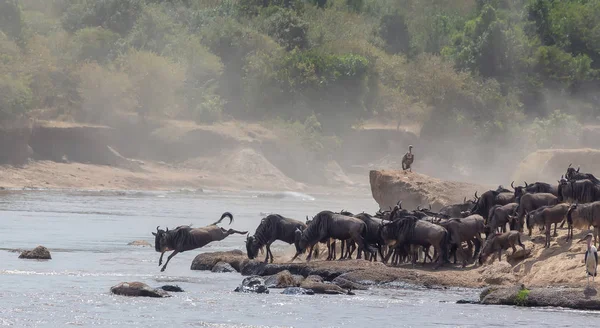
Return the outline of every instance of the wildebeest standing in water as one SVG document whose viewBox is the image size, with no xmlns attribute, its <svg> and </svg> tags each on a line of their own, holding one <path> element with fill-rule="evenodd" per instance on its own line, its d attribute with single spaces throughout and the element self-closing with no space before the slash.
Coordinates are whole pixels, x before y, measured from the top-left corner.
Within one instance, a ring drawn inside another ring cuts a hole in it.
<svg viewBox="0 0 600 328">
<path fill-rule="evenodd" d="M 300 221 L 284 217 L 278 214 L 272 214 L 262 219 L 253 236 L 247 237 L 246 244 L 247 254 L 249 259 L 254 259 L 258 254 L 259 249 L 263 246 L 266 246 L 267 255 L 264 261 L 266 264 L 270 260 L 271 264 L 273 261 L 273 255 L 270 249 L 270 245 L 277 240 L 285 242 L 289 244 L 293 244 L 295 240 L 295 231 L 298 229 L 305 230 L 306 224 Z"/>
<path fill-rule="evenodd" d="M 311 248 L 318 242 L 330 238 L 344 240 L 352 239 L 360 248 L 367 251 L 372 254 L 377 252 L 366 243 L 367 231 L 367 225 L 359 219 L 338 214 L 328 211 L 319 212 L 303 232 L 298 228 L 295 233 L 295 244 L 297 252 L 292 261 L 300 254 L 304 252 L 307 248 Z M 310 261 L 310 254 L 307 260 Z"/>
<path fill-rule="evenodd" d="M 229 225 L 233 222 L 233 215 L 228 212 L 224 212 L 219 220 L 208 226 L 200 228 L 192 228 L 186 225 L 177 227 L 173 230 L 164 230 L 157 228 L 157 232 L 151 232 L 155 237 L 155 250 L 161 253 L 159 261 L 159 266 L 161 265 L 164 253 L 168 251 L 173 251 L 162 268 L 161 273 L 165 270 L 171 258 L 180 253 L 202 247 L 213 241 L 219 241 L 224 239 L 228 236 L 235 233 L 245 235 L 248 231 L 239 231 L 232 229 L 226 230 L 217 226 L 226 216 L 230 219 Z"/>
</svg>

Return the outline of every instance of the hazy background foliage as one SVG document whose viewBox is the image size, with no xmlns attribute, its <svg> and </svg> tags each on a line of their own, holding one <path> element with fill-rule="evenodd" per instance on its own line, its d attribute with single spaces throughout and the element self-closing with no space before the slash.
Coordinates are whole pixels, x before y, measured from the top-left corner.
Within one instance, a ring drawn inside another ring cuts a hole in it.
<svg viewBox="0 0 600 328">
<path fill-rule="evenodd" d="M 373 119 L 395 126 L 420 125 L 423 140 L 444 139 L 439 156 L 462 156 L 447 146 L 502 149 L 519 141 L 514 137 L 533 138 L 519 147 L 520 151 L 551 147 L 567 147 L 577 140 L 582 123 L 595 124 L 600 113 L 600 0 L 273 0 L 0 0 L 0 119 L 9 120 L 40 109 L 52 111 L 56 118 L 98 123 L 110 122 L 112 114 L 131 113 L 158 118 L 191 120 L 206 124 L 229 119 L 287 123 L 312 149 L 323 149 L 325 138 L 336 138 L 345 130 Z M 477 161 L 494 161 L 495 156 Z"/>
</svg>

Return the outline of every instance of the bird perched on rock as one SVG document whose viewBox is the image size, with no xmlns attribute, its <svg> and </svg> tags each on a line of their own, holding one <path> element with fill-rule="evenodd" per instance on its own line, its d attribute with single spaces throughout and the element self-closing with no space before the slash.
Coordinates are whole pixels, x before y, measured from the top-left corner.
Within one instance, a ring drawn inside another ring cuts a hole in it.
<svg viewBox="0 0 600 328">
<path fill-rule="evenodd" d="M 598 255 L 596 247 L 592 244 L 593 234 L 589 233 L 578 242 L 587 241 L 587 248 L 584 261 L 586 266 L 586 269 L 588 286 L 589 288 L 589 278 L 591 275 L 594 282 L 594 278 L 597 274 Z"/>
<path fill-rule="evenodd" d="M 411 171 L 409 172 L 412 172 L 411 166 L 414 161 L 414 154 L 412 154 L 412 150 L 413 146 L 411 145 L 409 145 L 409 151 L 403 156 L 402 161 L 402 168 L 405 172 L 407 169 Z"/>
</svg>

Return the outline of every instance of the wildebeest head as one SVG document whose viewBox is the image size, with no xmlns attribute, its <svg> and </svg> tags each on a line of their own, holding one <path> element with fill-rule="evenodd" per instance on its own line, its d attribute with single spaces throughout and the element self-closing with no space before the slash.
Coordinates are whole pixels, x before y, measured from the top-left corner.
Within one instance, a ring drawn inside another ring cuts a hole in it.
<svg viewBox="0 0 600 328">
<path fill-rule="evenodd" d="M 155 250 L 158 252 L 162 252 L 168 248 L 166 241 L 166 238 L 168 230 L 159 229 L 159 226 L 157 226 L 157 231 L 152 233 L 155 237 Z"/>
<path fill-rule="evenodd" d="M 298 228 L 294 231 L 295 237 L 294 243 L 298 254 L 303 253 L 307 245 L 306 246 L 307 242 L 302 237 L 303 234 L 302 231 Z"/>
<path fill-rule="evenodd" d="M 486 240 L 479 255 L 478 262 L 480 265 L 484 263 L 487 260 L 488 256 L 494 252 L 493 247 L 493 243 L 495 238 L 496 238 L 501 234 L 499 233 L 491 233 Z"/>
<path fill-rule="evenodd" d="M 572 162 L 567 169 L 565 176 L 565 177 L 567 180 L 571 180 L 577 172 L 578 173 L 579 173 L 580 167 L 576 168 L 578 169 L 576 171 L 572 166 Z"/>
<path fill-rule="evenodd" d="M 246 243 L 247 255 L 249 259 L 253 259 L 257 257 L 259 249 L 258 245 L 254 236 L 249 236 L 248 234 L 246 241 Z"/>
<path fill-rule="evenodd" d="M 520 198 L 526 191 L 526 187 L 520 186 L 514 186 L 514 181 L 511 182 L 511 186 L 514 190 L 514 193 L 515 199 L 520 199 Z"/>
</svg>

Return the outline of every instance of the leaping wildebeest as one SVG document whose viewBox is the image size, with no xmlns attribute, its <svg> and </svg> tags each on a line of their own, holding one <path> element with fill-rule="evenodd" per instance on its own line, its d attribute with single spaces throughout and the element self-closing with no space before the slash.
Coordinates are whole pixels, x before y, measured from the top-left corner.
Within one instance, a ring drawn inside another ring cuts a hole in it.
<svg viewBox="0 0 600 328">
<path fill-rule="evenodd" d="M 176 254 L 202 247 L 213 241 L 219 241 L 224 239 L 231 234 L 240 234 L 244 235 L 248 233 L 247 231 L 239 231 L 232 229 L 224 230 L 226 229 L 216 226 L 227 216 L 230 220 L 229 224 L 233 223 L 233 215 L 228 212 L 224 212 L 219 220 L 208 226 L 197 228 L 193 228 L 187 225 L 180 226 L 172 230 L 164 230 L 157 228 L 157 232 L 151 232 L 155 237 L 155 250 L 161 253 L 159 260 L 159 266 L 161 265 L 164 253 L 170 251 L 174 251 L 168 257 L 166 262 L 162 268 L 161 273 L 165 270 L 169 262 Z"/>
<path fill-rule="evenodd" d="M 316 215 L 304 231 L 297 229 L 295 233 L 295 244 L 297 252 L 292 261 L 309 247 L 312 254 L 312 247 L 320 241 L 326 240 L 330 238 L 342 240 L 347 240 L 351 239 L 362 249 L 372 254 L 376 252 L 373 248 L 366 243 L 367 233 L 367 227 L 366 223 L 359 219 L 335 213 L 331 211 L 322 211 Z M 310 253 L 306 260 L 310 262 Z"/>
<path fill-rule="evenodd" d="M 270 260 L 271 264 L 273 261 L 273 255 L 270 249 L 270 245 L 277 240 L 279 240 L 292 245 L 295 241 L 295 232 L 298 228 L 303 231 L 307 225 L 303 222 L 282 216 L 278 214 L 272 214 L 262 219 L 253 236 L 248 236 L 246 242 L 247 255 L 249 259 L 254 259 L 258 254 L 259 249 L 264 246 L 266 246 L 267 255 L 264 261 L 266 264 Z"/>
</svg>

